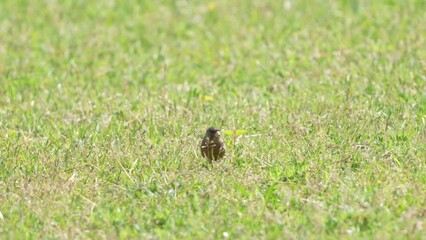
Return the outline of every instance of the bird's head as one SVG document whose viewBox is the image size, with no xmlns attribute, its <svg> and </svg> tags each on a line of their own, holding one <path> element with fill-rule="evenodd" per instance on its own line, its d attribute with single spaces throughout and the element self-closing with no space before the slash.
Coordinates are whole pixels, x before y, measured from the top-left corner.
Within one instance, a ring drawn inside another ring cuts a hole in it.
<svg viewBox="0 0 426 240">
<path fill-rule="evenodd" d="M 220 129 L 212 127 L 211 127 L 207 129 L 206 133 L 206 137 L 207 137 L 211 140 L 215 140 L 219 139 L 221 134 L 220 133 Z"/>
</svg>

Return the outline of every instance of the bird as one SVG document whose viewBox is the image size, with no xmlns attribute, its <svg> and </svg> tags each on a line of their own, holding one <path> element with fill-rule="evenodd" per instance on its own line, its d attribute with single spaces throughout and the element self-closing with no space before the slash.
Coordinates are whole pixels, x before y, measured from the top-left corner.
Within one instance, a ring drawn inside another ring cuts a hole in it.
<svg viewBox="0 0 426 240">
<path fill-rule="evenodd" d="M 224 157 L 226 151 L 224 142 L 223 141 L 220 137 L 221 136 L 220 129 L 213 127 L 209 127 L 206 131 L 206 132 L 201 144 L 201 153 L 203 157 L 208 159 L 207 160 L 211 165 L 212 161 L 216 161 Z"/>
</svg>

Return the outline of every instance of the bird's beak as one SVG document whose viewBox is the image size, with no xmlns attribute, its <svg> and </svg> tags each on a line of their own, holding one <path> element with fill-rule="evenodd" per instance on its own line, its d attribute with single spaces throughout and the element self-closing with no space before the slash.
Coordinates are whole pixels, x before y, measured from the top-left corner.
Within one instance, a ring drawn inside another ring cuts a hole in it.
<svg viewBox="0 0 426 240">
<path fill-rule="evenodd" d="M 220 131 L 217 131 L 214 136 L 214 137 L 219 138 L 221 135 Z"/>
</svg>

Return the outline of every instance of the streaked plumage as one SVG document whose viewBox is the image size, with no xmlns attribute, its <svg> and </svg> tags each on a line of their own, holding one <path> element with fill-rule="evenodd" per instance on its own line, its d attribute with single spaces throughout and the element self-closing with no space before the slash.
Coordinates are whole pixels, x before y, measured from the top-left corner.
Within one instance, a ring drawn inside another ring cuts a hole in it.
<svg viewBox="0 0 426 240">
<path fill-rule="evenodd" d="M 217 128 L 211 127 L 207 129 L 204 139 L 202 140 L 201 149 L 201 153 L 203 157 L 207 159 L 209 163 L 212 163 L 212 161 L 216 161 L 224 157 L 226 151 L 225 146 L 223 141 L 220 137 L 220 130 Z"/>
</svg>

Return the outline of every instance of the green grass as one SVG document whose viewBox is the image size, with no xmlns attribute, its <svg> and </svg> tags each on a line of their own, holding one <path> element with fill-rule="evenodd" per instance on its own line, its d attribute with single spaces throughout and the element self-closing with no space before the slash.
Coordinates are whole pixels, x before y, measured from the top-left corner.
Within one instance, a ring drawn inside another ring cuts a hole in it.
<svg viewBox="0 0 426 240">
<path fill-rule="evenodd" d="M 7 1 L 0 2 L 0 239 L 72 238 L 213 239 L 344 239 L 349 238 L 424 239 L 426 226 L 426 6 L 425 0 L 324 0 L 278 1 L 274 0 L 160 1 Z M 247 130 L 240 137 L 224 136 L 227 146 L 227 158 L 210 168 L 200 156 L 199 147 L 205 128 L 215 126 L 228 131 Z"/>
</svg>

